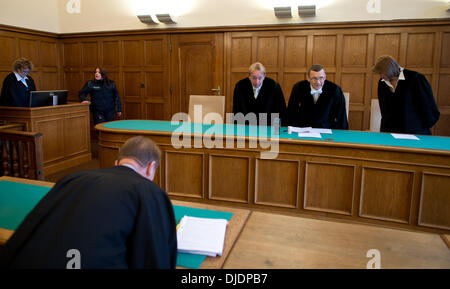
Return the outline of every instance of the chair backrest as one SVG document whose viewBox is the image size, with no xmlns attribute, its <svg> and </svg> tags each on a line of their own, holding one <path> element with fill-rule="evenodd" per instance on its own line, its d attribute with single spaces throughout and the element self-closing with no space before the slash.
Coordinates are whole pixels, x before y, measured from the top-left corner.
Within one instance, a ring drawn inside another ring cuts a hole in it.
<svg viewBox="0 0 450 289">
<path fill-rule="evenodd" d="M 0 175 L 40 180 L 44 180 L 43 167 L 42 133 L 36 132 L 28 132 L 9 130 L 0 130 L 0 158 L 1 162 L 0 171 Z"/>
<path fill-rule="evenodd" d="M 205 115 L 209 113 L 215 113 L 219 114 L 222 120 L 221 122 L 217 121 L 216 123 L 223 123 L 225 112 L 225 96 L 215 95 L 190 95 L 189 106 L 189 116 L 192 122 L 199 122 L 203 123 L 205 120 Z M 198 113 L 197 117 L 195 117 L 194 113 Z M 219 120 L 217 117 L 213 119 Z M 210 122 L 206 118 L 206 122 Z"/>
<path fill-rule="evenodd" d="M 381 114 L 380 110 L 379 103 L 378 99 L 372 99 L 371 102 L 370 124 L 370 130 L 374 132 L 380 132 L 381 118 Z"/>
<path fill-rule="evenodd" d="M 346 110 L 347 118 L 348 120 L 349 112 L 349 99 L 350 95 L 349 92 L 344 92 L 343 95 L 344 93 L 345 100 Z"/>
</svg>

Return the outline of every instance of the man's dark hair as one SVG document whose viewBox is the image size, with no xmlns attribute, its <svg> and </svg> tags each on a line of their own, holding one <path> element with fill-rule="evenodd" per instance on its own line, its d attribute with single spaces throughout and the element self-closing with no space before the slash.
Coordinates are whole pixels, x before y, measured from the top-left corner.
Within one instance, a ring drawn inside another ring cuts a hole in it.
<svg viewBox="0 0 450 289">
<path fill-rule="evenodd" d="M 310 76 L 310 72 L 313 71 L 318 72 L 324 69 L 322 65 L 318 64 L 315 64 L 311 66 L 308 70 L 308 76 Z"/>
<path fill-rule="evenodd" d="M 134 160 L 142 167 L 148 166 L 152 161 L 155 161 L 157 166 L 159 166 L 161 156 L 161 152 L 159 148 L 156 143 L 149 138 L 141 136 L 137 136 L 127 140 L 122 146 L 119 150 L 118 157 L 118 161 L 125 158 L 129 158 Z"/>
</svg>

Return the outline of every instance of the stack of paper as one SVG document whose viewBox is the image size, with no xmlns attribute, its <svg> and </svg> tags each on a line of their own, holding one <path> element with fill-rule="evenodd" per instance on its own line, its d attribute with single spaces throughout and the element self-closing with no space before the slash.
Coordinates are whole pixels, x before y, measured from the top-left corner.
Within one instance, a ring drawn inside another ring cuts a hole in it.
<svg viewBox="0 0 450 289">
<path fill-rule="evenodd" d="M 218 255 L 222 257 L 223 248 L 224 244 L 227 221 L 226 219 L 218 219 L 200 218 L 185 216 L 181 220 L 177 232 L 178 252 L 203 255 L 215 257 Z"/>
<path fill-rule="evenodd" d="M 297 127 L 289 126 L 288 129 L 288 133 L 290 134 L 294 132 L 298 133 L 298 136 L 301 137 L 308 137 L 321 138 L 321 135 L 322 133 L 327 134 L 332 134 L 332 130 L 330 129 L 324 129 L 308 127 Z"/>
</svg>

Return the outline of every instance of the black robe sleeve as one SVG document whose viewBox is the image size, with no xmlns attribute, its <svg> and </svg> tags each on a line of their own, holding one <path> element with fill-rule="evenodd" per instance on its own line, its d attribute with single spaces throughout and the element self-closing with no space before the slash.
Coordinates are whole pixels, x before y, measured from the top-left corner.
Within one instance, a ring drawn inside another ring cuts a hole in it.
<svg viewBox="0 0 450 289">
<path fill-rule="evenodd" d="M 421 117 L 423 125 L 423 128 L 431 128 L 438 120 L 440 116 L 440 113 L 436 105 L 433 95 L 432 90 L 430 85 L 426 79 L 422 74 L 418 74 L 415 83 L 416 87 L 415 90 L 417 93 L 419 106 L 421 110 Z"/>
</svg>

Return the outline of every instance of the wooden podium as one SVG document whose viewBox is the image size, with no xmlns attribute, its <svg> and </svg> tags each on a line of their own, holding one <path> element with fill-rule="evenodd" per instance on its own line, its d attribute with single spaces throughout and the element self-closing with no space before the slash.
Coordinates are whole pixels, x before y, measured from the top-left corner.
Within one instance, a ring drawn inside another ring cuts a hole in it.
<svg viewBox="0 0 450 289">
<path fill-rule="evenodd" d="M 29 108 L 0 106 L 0 119 L 12 123 L 20 123 L 24 125 L 25 131 L 41 132 L 43 136 L 44 175 L 49 175 L 91 160 L 90 131 L 90 113 L 88 104 L 74 103 L 64 105 Z"/>
</svg>

